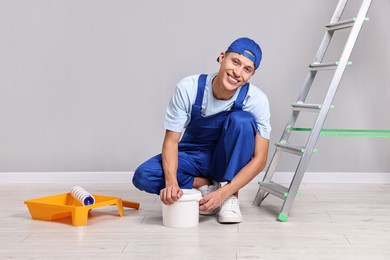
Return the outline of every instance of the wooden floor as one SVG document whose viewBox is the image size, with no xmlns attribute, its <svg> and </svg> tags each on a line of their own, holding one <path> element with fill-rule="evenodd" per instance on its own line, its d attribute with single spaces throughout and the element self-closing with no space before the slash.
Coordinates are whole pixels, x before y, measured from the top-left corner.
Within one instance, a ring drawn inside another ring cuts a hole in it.
<svg viewBox="0 0 390 260">
<path fill-rule="evenodd" d="M 244 220 L 241 224 L 222 225 L 217 222 L 215 216 L 207 217 L 201 216 L 199 225 L 193 228 L 179 229 L 162 226 L 161 204 L 156 196 L 137 191 L 131 184 L 82 184 L 84 188 L 92 193 L 107 195 L 140 202 L 141 210 L 125 209 L 125 217 L 119 217 L 117 209 L 111 206 L 92 210 L 88 220 L 88 225 L 80 227 L 72 226 L 69 218 L 58 221 L 48 221 L 32 220 L 24 200 L 68 192 L 73 186 L 68 184 L 0 184 L 0 259 L 123 259 L 301 259 L 390 259 L 390 185 L 370 184 L 303 184 L 300 190 L 301 196 L 296 199 L 288 221 L 284 223 L 276 221 L 276 216 L 281 206 L 281 200 L 270 195 L 259 208 L 251 205 L 257 189 L 257 184 L 250 184 L 240 192 L 240 201 Z"/>
</svg>

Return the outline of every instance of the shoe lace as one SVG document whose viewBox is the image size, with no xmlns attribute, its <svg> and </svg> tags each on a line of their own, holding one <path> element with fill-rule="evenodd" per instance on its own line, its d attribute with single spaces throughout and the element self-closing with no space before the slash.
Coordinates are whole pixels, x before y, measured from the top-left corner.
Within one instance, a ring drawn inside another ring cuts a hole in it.
<svg viewBox="0 0 390 260">
<path fill-rule="evenodd" d="M 233 196 L 224 201 L 223 205 L 221 209 L 222 212 L 229 211 L 237 212 L 238 204 L 238 199 L 235 197 Z"/>
</svg>

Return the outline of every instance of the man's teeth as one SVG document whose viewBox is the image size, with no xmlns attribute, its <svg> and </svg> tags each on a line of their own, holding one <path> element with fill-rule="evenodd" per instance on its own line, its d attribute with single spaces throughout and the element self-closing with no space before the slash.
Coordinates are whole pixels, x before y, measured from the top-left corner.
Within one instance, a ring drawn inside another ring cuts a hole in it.
<svg viewBox="0 0 390 260">
<path fill-rule="evenodd" d="M 234 77 L 229 76 L 229 80 L 234 83 L 237 83 L 239 81 L 233 78 Z"/>
</svg>

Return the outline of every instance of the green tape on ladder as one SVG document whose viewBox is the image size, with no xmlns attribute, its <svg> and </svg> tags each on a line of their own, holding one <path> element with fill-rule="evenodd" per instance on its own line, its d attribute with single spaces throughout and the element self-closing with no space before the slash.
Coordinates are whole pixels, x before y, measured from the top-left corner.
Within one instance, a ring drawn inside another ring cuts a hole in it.
<svg viewBox="0 0 390 260">
<path fill-rule="evenodd" d="M 336 106 L 332 104 L 330 107 L 330 109 L 334 109 L 335 107 Z M 323 106 L 324 105 L 319 105 L 318 107 L 320 110 Z"/>
<path fill-rule="evenodd" d="M 352 65 L 352 61 L 348 61 L 347 64 L 348 65 Z M 335 63 L 336 65 L 340 65 L 338 64 L 341 62 L 337 61 Z"/>
<path fill-rule="evenodd" d="M 313 153 L 318 152 L 318 149 L 316 148 L 315 147 L 312 151 Z M 304 148 L 302 148 L 301 151 L 303 153 L 307 150 Z"/>
<path fill-rule="evenodd" d="M 364 20 L 364 21 L 368 21 L 371 19 L 369 17 L 365 17 Z M 351 19 L 354 21 L 355 23 L 357 19 L 356 17 Z"/>
<path fill-rule="evenodd" d="M 320 135 L 323 136 L 334 136 L 355 137 L 363 137 L 382 138 L 390 138 L 390 130 L 372 130 L 350 129 L 327 129 L 323 128 L 325 129 L 321 129 Z M 290 131 L 295 131 L 308 132 L 312 131 L 312 128 L 289 128 Z"/>
<path fill-rule="evenodd" d="M 298 197 L 302 194 L 299 192 L 298 192 L 296 193 L 296 197 Z M 287 197 L 289 193 L 287 192 L 285 192 L 284 195 L 284 197 Z"/>
</svg>

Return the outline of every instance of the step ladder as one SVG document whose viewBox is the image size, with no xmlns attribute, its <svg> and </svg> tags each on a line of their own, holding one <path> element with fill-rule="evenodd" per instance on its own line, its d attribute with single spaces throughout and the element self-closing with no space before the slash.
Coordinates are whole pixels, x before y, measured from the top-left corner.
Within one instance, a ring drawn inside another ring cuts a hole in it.
<svg viewBox="0 0 390 260">
<path fill-rule="evenodd" d="M 359 11 L 356 17 L 346 20 L 340 20 L 348 0 L 340 0 L 337 6 L 329 24 L 325 26 L 326 31 L 314 60 L 314 61 L 309 67 L 309 72 L 304 83 L 303 88 L 295 104 L 292 104 L 292 113 L 279 142 L 275 144 L 276 148 L 271 161 L 262 182 L 259 182 L 259 188 L 255 197 L 253 204 L 259 206 L 268 194 L 281 198 L 284 202 L 277 220 L 284 222 L 288 220 L 289 213 L 310 160 L 313 152 L 316 152 L 315 145 L 320 135 L 327 115 L 330 109 L 344 71 L 347 65 L 350 64 L 349 59 L 354 46 L 364 21 L 368 20 L 366 16 L 372 1 L 373 0 L 363 0 Z M 281 158 L 283 152 L 289 153 L 300 156 L 299 162 L 292 180 L 288 188 L 272 181 L 272 177 Z M 330 69 L 334 69 L 335 71 L 327 92 L 322 104 L 312 104 L 304 103 L 308 95 L 317 72 Z M 301 131 L 305 128 L 295 128 L 294 126 L 301 112 L 316 112 L 318 115 L 314 124 L 313 128 L 305 129 L 311 132 L 305 146 L 296 145 L 289 142 L 290 134 L 295 131 Z M 335 31 L 349 28 L 350 32 L 339 61 L 335 62 L 322 62 Z"/>
</svg>

